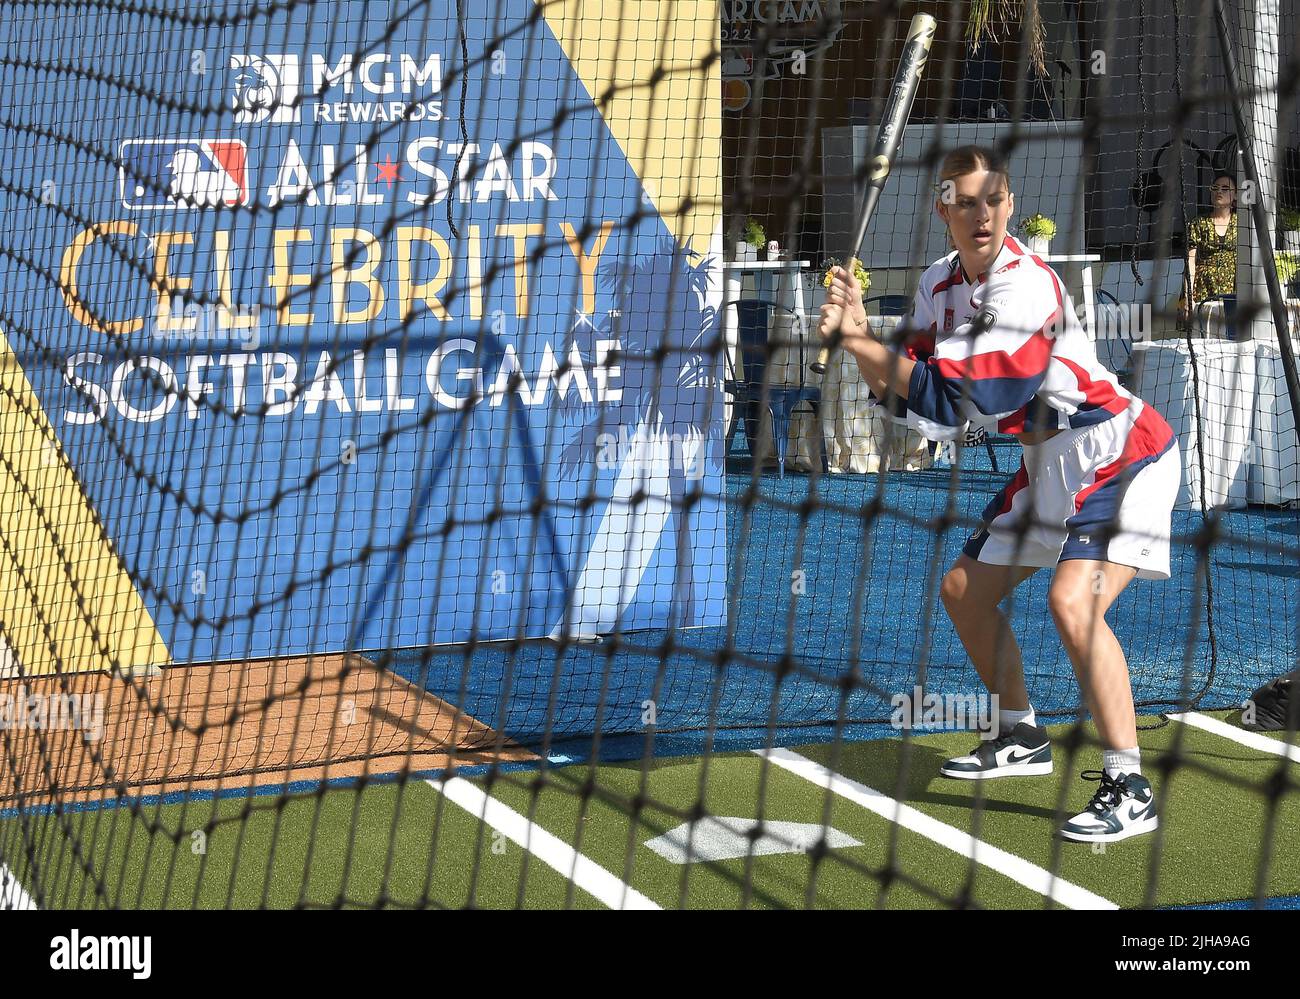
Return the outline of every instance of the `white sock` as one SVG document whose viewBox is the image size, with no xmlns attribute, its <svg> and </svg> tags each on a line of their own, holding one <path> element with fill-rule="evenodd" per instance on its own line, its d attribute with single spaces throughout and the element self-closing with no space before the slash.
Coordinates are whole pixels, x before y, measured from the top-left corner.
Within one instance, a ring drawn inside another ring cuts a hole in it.
<svg viewBox="0 0 1300 999">
<path fill-rule="evenodd" d="M 1022 710 L 999 709 L 999 732 L 1010 732 L 1017 724 L 1024 723 L 1032 726 L 1036 725 L 1036 716 L 1031 704 L 1028 709 Z"/>
<path fill-rule="evenodd" d="M 1140 754 L 1140 748 L 1135 748 L 1118 750 L 1110 749 L 1103 749 L 1103 765 L 1105 773 L 1113 779 L 1117 779 L 1121 774 L 1141 775 Z"/>
</svg>

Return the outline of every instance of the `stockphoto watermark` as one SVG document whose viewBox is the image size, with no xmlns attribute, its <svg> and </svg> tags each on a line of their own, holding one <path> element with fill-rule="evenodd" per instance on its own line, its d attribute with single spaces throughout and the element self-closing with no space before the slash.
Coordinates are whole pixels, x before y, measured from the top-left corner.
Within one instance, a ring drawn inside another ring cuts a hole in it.
<svg viewBox="0 0 1300 999">
<path fill-rule="evenodd" d="M 1151 304 L 1146 302 L 1095 302 L 1091 310 L 1091 327 L 1089 323 L 1089 309 L 1083 301 L 1073 302 L 1073 315 L 1078 324 L 1095 342 L 1117 340 L 1131 342 L 1149 341 L 1155 338 L 1154 314 Z M 1065 332 L 1066 324 L 1060 313 L 1047 325 L 1047 333 L 1054 338 Z"/>
<path fill-rule="evenodd" d="M 982 739 L 990 740 L 998 736 L 999 712 L 998 696 L 984 692 L 965 694 L 925 692 L 919 685 L 908 692 L 895 694 L 891 699 L 891 726 L 898 730 L 910 729 L 978 731 Z"/>
<path fill-rule="evenodd" d="M 104 700 L 102 694 L 79 694 L 62 692 L 50 695 L 31 692 L 22 684 L 15 689 L 0 691 L 0 730 L 82 731 L 89 741 L 99 742 L 104 736 Z"/>
<path fill-rule="evenodd" d="M 1070 312 L 1056 312 L 1041 330 L 1050 338 L 1057 339 L 1073 329 L 1082 333 L 1094 342 L 1119 341 L 1129 344 L 1159 339 L 1156 323 L 1157 314 L 1149 302 L 1095 302 L 1090 306 L 1081 300 L 1072 303 Z M 983 308 L 992 318 L 995 329 L 1016 331 L 1015 320 L 1006 318 L 1015 314 L 1000 311 L 1014 306 L 1008 297 L 984 304 Z M 1172 330 L 1173 311 L 1164 310 L 1158 316 L 1166 321 L 1165 334 Z M 1019 332 L 1030 333 L 1031 329 L 1024 329 Z"/>
</svg>

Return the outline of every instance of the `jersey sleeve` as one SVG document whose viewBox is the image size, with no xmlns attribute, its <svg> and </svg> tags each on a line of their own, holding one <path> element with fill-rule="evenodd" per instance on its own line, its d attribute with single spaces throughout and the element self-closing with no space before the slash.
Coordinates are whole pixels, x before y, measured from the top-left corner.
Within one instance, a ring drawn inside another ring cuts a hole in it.
<svg viewBox="0 0 1300 999">
<path fill-rule="evenodd" d="M 933 356 L 935 348 L 935 332 L 937 328 L 932 301 L 927 291 L 929 272 L 922 276 L 921 285 L 913 298 L 910 310 L 905 322 L 911 332 L 904 340 L 891 343 L 891 350 L 919 363 Z M 910 419 L 906 400 L 896 396 L 890 400 L 889 415 L 899 421 L 906 421 L 916 429 L 915 419 Z M 876 398 L 875 393 L 870 391 L 871 398 Z"/>
<path fill-rule="evenodd" d="M 931 295 L 925 286 L 925 276 L 913 299 L 909 317 L 909 324 L 917 332 L 910 338 L 913 346 L 919 344 L 923 345 L 925 336 L 929 338 L 930 345 L 928 352 L 933 354 L 933 340 L 937 324 Z M 912 351 L 906 351 L 912 357 Z"/>
<path fill-rule="evenodd" d="M 1010 415 L 1026 405 L 1040 389 L 1051 359 L 1053 332 L 1063 316 L 1064 299 L 1054 274 L 1045 268 L 1034 272 L 1034 262 L 1019 257 L 1014 267 L 995 274 L 978 290 L 974 321 L 961 325 L 940 341 L 934 355 L 914 366 L 909 385 L 907 405 L 909 412 L 938 425 L 955 428 L 970 420 Z"/>
<path fill-rule="evenodd" d="M 920 365 L 925 364 L 934 356 L 936 349 L 937 319 L 930 289 L 940 275 L 927 272 L 923 277 L 914 297 L 907 322 L 911 330 L 906 339 L 895 344 L 893 349 Z M 927 440 L 936 441 L 955 440 L 966 431 L 965 421 L 956 426 L 948 426 L 927 418 L 909 406 L 908 401 L 899 396 L 893 396 L 887 411 L 890 418 L 916 432 Z"/>
</svg>

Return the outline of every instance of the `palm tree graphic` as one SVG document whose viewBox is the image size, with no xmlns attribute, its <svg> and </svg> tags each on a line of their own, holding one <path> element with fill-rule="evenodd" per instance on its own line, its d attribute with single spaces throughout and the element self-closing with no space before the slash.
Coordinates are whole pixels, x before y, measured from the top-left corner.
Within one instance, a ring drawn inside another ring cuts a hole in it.
<svg viewBox="0 0 1300 999">
<path fill-rule="evenodd" d="M 710 478 L 721 474 L 720 376 L 718 370 L 722 347 L 717 309 L 718 282 L 713 261 L 677 244 L 671 237 L 660 237 L 653 253 L 615 260 L 602 266 L 597 278 L 614 307 L 596 322 L 580 315 L 569 335 L 593 358 L 596 340 L 617 341 L 616 355 L 594 360 L 618 369 L 621 396 L 603 401 L 557 400 L 555 405 L 577 409 L 578 425 L 559 454 L 561 474 L 573 477 L 606 502 L 587 546 L 568 602 L 550 635 L 595 636 L 625 627 L 665 626 L 680 627 L 697 624 L 695 585 L 696 539 L 700 517 L 695 508 Z M 675 561 L 668 612 L 650 610 L 659 620 L 642 620 L 646 612 L 625 620 L 670 520 L 674 523 Z M 591 505 L 594 518 L 602 504 Z"/>
</svg>

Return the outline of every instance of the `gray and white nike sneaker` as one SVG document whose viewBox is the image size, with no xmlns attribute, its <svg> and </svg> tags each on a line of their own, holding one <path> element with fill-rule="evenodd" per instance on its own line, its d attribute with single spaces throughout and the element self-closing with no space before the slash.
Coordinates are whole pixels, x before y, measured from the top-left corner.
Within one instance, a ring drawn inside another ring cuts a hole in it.
<svg viewBox="0 0 1300 999">
<path fill-rule="evenodd" d="M 1099 781 L 1101 785 L 1092 798 L 1085 810 L 1067 822 L 1059 832 L 1064 839 L 1081 842 L 1115 842 L 1153 831 L 1158 827 L 1158 820 L 1151 784 L 1141 775 L 1120 774 L 1118 778 L 1112 778 L 1103 771 L 1084 771 L 1081 775 L 1084 780 Z"/>
<path fill-rule="evenodd" d="M 1050 744 L 1045 728 L 1020 723 L 1010 730 L 1000 733 L 996 739 L 984 742 L 967 755 L 949 759 L 940 768 L 940 773 L 950 778 L 967 779 L 984 779 L 1008 776 L 1035 776 L 1051 774 L 1053 768 Z"/>
</svg>

